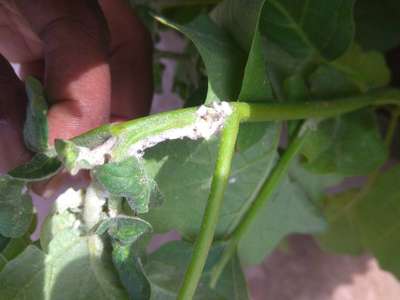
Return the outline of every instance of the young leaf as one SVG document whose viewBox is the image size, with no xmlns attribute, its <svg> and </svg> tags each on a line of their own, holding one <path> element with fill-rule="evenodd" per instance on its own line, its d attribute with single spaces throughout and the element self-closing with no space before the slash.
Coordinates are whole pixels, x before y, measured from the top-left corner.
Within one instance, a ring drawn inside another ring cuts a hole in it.
<svg viewBox="0 0 400 300">
<path fill-rule="evenodd" d="M 31 198 L 28 193 L 26 188 L 25 183 L 7 176 L 2 176 L 0 179 L 0 234 L 6 237 L 13 237 L 13 238 L 22 236 L 28 229 L 31 223 L 33 214 L 33 208 Z"/>
<path fill-rule="evenodd" d="M 180 241 L 173 241 L 163 246 L 158 250 L 149 256 L 144 268 L 151 285 L 151 300 L 161 299 L 166 300 L 171 300 L 176 299 L 184 274 L 189 263 L 192 252 L 192 245 L 186 242 Z M 209 288 L 209 281 L 212 267 L 218 260 L 221 254 L 222 246 L 214 246 L 209 253 L 207 261 L 195 295 L 193 300 L 222 300 L 239 299 L 244 300 L 249 299 L 244 276 L 237 258 L 235 257 L 229 264 L 222 274 L 215 289 Z"/>
<path fill-rule="evenodd" d="M 12 170 L 7 174 L 16 179 L 24 181 L 39 181 L 47 179 L 55 175 L 61 168 L 62 164 L 57 157 L 50 157 L 45 154 L 41 153 L 37 153 L 32 159 L 31 161 Z"/>
<path fill-rule="evenodd" d="M 212 99 L 209 101 L 225 100 L 223 101 L 236 99 L 238 94 L 242 75 L 242 70 L 244 62 L 244 55 L 240 49 L 225 31 L 219 27 L 206 15 L 200 15 L 190 22 L 184 25 L 177 24 L 163 18 L 157 17 L 160 22 L 177 30 L 184 34 L 194 43 L 203 59 L 212 88 L 218 99 Z"/>
<path fill-rule="evenodd" d="M 134 248 L 130 245 L 122 245 L 118 243 L 114 243 L 113 248 L 112 256 L 114 265 L 118 271 L 119 275 L 121 281 L 128 293 L 131 299 L 136 300 L 146 300 L 150 299 L 151 289 L 150 284 L 145 274 L 140 258 L 134 254 Z"/>
<path fill-rule="evenodd" d="M 24 140 L 27 147 L 31 150 L 35 152 L 45 152 L 48 147 L 48 142 L 47 105 L 45 93 L 43 87 L 39 81 L 33 77 L 28 77 L 26 80 L 26 90 L 28 98 L 28 105 L 25 124 L 24 127 Z"/>
<path fill-rule="evenodd" d="M 111 162 L 101 166 L 97 166 L 93 171 L 93 175 L 96 181 L 106 190 L 114 196 L 126 197 L 132 209 L 138 213 L 146 213 L 151 199 L 160 197 L 155 183 L 147 174 L 143 166 L 143 162 L 134 157 L 132 157 L 120 162 Z"/>
<path fill-rule="evenodd" d="M 133 243 L 142 235 L 147 232 L 151 231 L 151 225 L 147 222 L 139 218 L 124 216 L 118 216 L 116 217 L 107 219 L 103 221 L 99 225 L 96 230 L 96 234 L 103 235 L 106 231 L 118 244 L 125 245 L 129 245 Z"/>
<path fill-rule="evenodd" d="M 318 126 L 318 130 L 309 133 L 303 149 L 303 153 L 306 158 L 305 166 L 310 170 L 321 173 L 336 173 L 349 176 L 360 175 L 366 174 L 374 170 L 383 164 L 387 158 L 387 151 L 377 125 L 374 115 L 369 111 L 361 111 L 344 115 L 338 118 L 321 122 Z"/>
<path fill-rule="evenodd" d="M 58 234 L 50 243 L 48 254 L 34 246 L 30 246 L 18 257 L 8 263 L 0 274 L 0 300 L 25 299 L 36 299 L 51 300 L 66 299 L 89 300 L 129 299 L 119 282 L 117 276 L 114 272 L 110 257 L 103 254 L 104 246 L 98 236 L 81 237 L 74 230 L 67 230 Z"/>
<path fill-rule="evenodd" d="M 340 195 L 329 200 L 326 204 L 326 208 L 328 211 L 329 230 L 324 234 L 320 238 L 325 249 L 349 253 L 358 253 L 361 248 L 373 254 L 377 259 L 381 267 L 400 278 L 400 263 L 398 257 L 398 250 L 400 246 L 400 239 L 397 233 L 400 223 L 400 191 L 398 187 L 400 180 L 400 167 L 397 165 L 379 176 L 373 184 L 360 192 L 351 194 Z"/>
</svg>

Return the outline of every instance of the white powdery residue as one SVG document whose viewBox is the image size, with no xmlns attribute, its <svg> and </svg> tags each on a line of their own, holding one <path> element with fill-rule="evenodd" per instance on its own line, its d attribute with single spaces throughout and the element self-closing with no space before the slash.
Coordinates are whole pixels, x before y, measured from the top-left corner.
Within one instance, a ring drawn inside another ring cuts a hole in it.
<svg viewBox="0 0 400 300">
<path fill-rule="evenodd" d="M 56 199 L 54 204 L 56 212 L 61 214 L 61 213 L 65 212 L 69 209 L 75 209 L 81 206 L 83 202 L 83 195 L 82 190 L 74 190 L 73 188 L 69 188 Z"/>
<path fill-rule="evenodd" d="M 83 219 L 85 224 L 89 230 L 95 226 L 101 219 L 103 212 L 103 207 L 106 202 L 106 200 L 97 190 L 92 183 L 87 189 L 84 201 L 83 215 Z"/>
<path fill-rule="evenodd" d="M 142 157 L 145 150 L 167 140 L 171 140 L 187 138 L 194 140 L 201 139 L 205 139 L 207 140 L 222 129 L 228 116 L 232 114 L 232 108 L 228 102 L 220 102 L 218 103 L 213 103 L 212 106 L 206 106 L 204 105 L 199 108 L 196 113 L 197 117 L 195 122 L 192 125 L 181 128 L 176 128 L 168 130 L 160 134 L 148 137 L 132 145 L 127 154 L 137 157 Z"/>
<path fill-rule="evenodd" d="M 117 140 L 115 137 L 110 137 L 112 138 L 107 139 L 104 143 L 93 149 L 90 149 L 86 147 L 77 146 L 78 150 L 78 156 L 75 162 L 75 167 L 69 172 L 73 175 L 75 175 L 82 169 L 90 169 L 96 166 L 105 164 L 105 158 L 107 154 L 110 154 L 113 147 L 116 144 Z"/>
</svg>

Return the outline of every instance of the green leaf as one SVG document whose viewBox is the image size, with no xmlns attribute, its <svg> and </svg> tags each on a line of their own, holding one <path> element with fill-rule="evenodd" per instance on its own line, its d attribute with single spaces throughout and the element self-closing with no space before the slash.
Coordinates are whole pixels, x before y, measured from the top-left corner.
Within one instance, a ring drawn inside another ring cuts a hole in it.
<svg viewBox="0 0 400 300">
<path fill-rule="evenodd" d="M 294 182 L 302 188 L 305 192 L 310 200 L 318 206 L 321 207 L 322 199 L 325 197 L 327 189 L 337 186 L 343 181 L 344 177 L 345 176 L 333 173 L 322 174 L 311 172 L 305 169 L 301 163 L 298 158 L 291 164 L 288 174 L 290 180 Z"/>
<path fill-rule="evenodd" d="M 324 199 L 324 211 L 329 225 L 328 230 L 321 235 L 317 235 L 320 247 L 326 251 L 342 253 L 346 253 L 354 255 L 358 255 L 362 254 L 363 246 L 359 236 L 358 230 L 352 223 L 354 217 L 354 213 L 350 206 L 352 202 L 357 196 L 357 192 L 352 191 L 339 195 L 329 196 Z"/>
<path fill-rule="evenodd" d="M 244 69 L 244 73 L 240 93 L 238 98 L 240 101 L 255 102 L 266 101 L 273 98 L 273 92 L 267 74 L 264 55 L 259 30 L 259 20 L 262 8 L 264 4 L 265 0 L 253 0 L 249 1 L 231 0 L 225 0 L 218 5 L 212 14 L 214 20 L 228 31 L 248 54 L 247 61 Z"/>
<path fill-rule="evenodd" d="M 187 238 L 194 238 L 198 232 L 208 197 L 217 151 L 217 139 L 206 141 L 195 141 L 184 139 L 185 140 L 168 141 L 158 145 L 147 151 L 145 156 L 146 168 L 158 184 L 159 188 L 165 199 L 164 203 L 160 207 L 152 209 L 147 215 L 143 216 L 153 227 L 155 232 L 165 232 L 175 229 Z M 258 143 L 244 149 L 238 149 L 233 161 L 232 171 L 223 206 L 221 210 L 219 223 L 216 230 L 217 237 L 222 237 L 226 235 L 246 208 L 247 202 L 261 181 L 268 173 L 275 162 L 279 133 L 275 124 L 271 124 Z"/>
<path fill-rule="evenodd" d="M 333 0 L 329 1 L 309 0 L 290 1 L 288 0 L 266 0 L 261 16 L 261 22 L 260 27 L 261 31 L 268 41 L 275 44 L 295 58 L 306 59 L 315 56 L 328 60 L 332 60 L 338 57 L 347 50 L 350 45 L 353 38 L 354 31 L 353 10 L 354 0 Z"/>
<path fill-rule="evenodd" d="M 286 178 L 281 184 L 279 188 L 259 213 L 244 236 L 239 242 L 238 253 L 242 264 L 247 265 L 255 265 L 261 263 L 267 255 L 271 253 L 279 244 L 284 237 L 291 233 L 316 233 L 323 232 L 326 228 L 325 220 L 313 202 L 299 184 Z"/>
<path fill-rule="evenodd" d="M 28 98 L 28 105 L 25 124 L 24 127 L 24 140 L 27 147 L 31 150 L 35 152 L 43 152 L 47 150 L 48 146 L 48 142 L 47 105 L 45 93 L 43 87 L 39 81 L 33 77 L 28 77 L 26 80 L 26 90 Z"/>
<path fill-rule="evenodd" d="M 400 43 L 400 37 L 397 30 L 400 26 L 400 2 L 396 0 L 382 0 L 378 1 L 372 0 L 364 0 L 360 1 L 356 1 L 355 10 L 356 32 L 356 39 L 364 48 L 382 51 L 386 51 L 399 45 Z"/>
<path fill-rule="evenodd" d="M 293 1 L 281 0 L 266 0 L 261 15 L 259 29 L 262 35 L 268 74 L 275 93 L 280 100 L 289 98 L 284 88 L 285 82 L 289 77 L 297 75 L 306 79 L 320 63 L 332 61 L 342 55 L 352 44 L 354 32 L 353 11 L 354 0 L 334 0 L 330 1 L 308 0 Z"/>
<path fill-rule="evenodd" d="M 17 238 L 7 238 L 5 242 L 4 237 L 0 238 L 3 242 L 3 243 L 0 248 L 3 247 L 0 251 L 0 272 L 8 262 L 15 258 L 23 252 L 32 242 L 30 238 L 31 232 L 28 231 L 24 236 Z"/>
<path fill-rule="evenodd" d="M 3 251 L 4 247 L 5 249 L 6 247 L 10 241 L 10 238 L 2 236 L 1 234 L 0 236 L 0 252 Z"/>
<path fill-rule="evenodd" d="M 151 284 L 151 300 L 159 299 L 168 300 L 176 299 L 183 277 L 189 263 L 192 252 L 192 248 L 191 244 L 181 241 L 174 241 L 162 246 L 159 250 L 150 255 L 144 267 L 148 278 Z M 237 258 L 231 260 L 221 276 L 215 289 L 209 288 L 209 283 L 212 267 L 218 260 L 222 251 L 222 246 L 214 246 L 209 253 L 207 261 L 195 295 L 193 300 L 225 300 L 238 299 L 242 300 L 249 299 L 244 276 Z"/>
<path fill-rule="evenodd" d="M 151 231 L 151 225 L 147 222 L 139 218 L 124 216 L 118 216 L 116 217 L 107 219 L 103 221 L 99 225 L 96 230 L 96 234 L 102 235 L 106 232 L 116 241 L 121 244 L 125 245 L 134 243 L 140 236 L 147 232 Z"/>
<path fill-rule="evenodd" d="M 136 300 L 146 300 L 150 299 L 151 287 L 149 282 L 144 272 L 143 266 L 141 261 L 139 257 L 134 253 L 135 251 L 132 246 L 121 245 L 118 243 L 113 244 L 113 252 L 112 254 L 114 266 L 115 266 L 119 274 L 120 279 L 122 283 L 127 291 L 131 299 Z"/>
<path fill-rule="evenodd" d="M 315 72 L 310 77 L 310 90 L 314 97 L 319 98 L 325 98 L 346 96 L 353 93 L 367 92 L 372 89 L 387 86 L 390 81 L 390 70 L 386 64 L 384 56 L 380 53 L 375 51 L 364 51 L 355 43 L 345 54 L 336 60 L 328 64 L 324 64 L 317 68 Z"/>
<path fill-rule="evenodd" d="M 183 33 L 194 43 L 203 59 L 212 88 L 215 94 L 219 98 L 214 100 L 233 100 L 237 98 L 239 91 L 242 75 L 242 71 L 244 63 L 244 55 L 232 39 L 224 30 L 219 27 L 206 15 L 200 15 L 190 22 L 184 25 L 177 24 L 161 17 L 156 17 L 160 22 L 177 30 Z"/>
<path fill-rule="evenodd" d="M 93 175 L 96 181 L 106 190 L 114 196 L 126 197 L 132 209 L 139 213 L 146 213 L 151 199 L 160 199 L 161 196 L 159 192 L 158 188 L 152 178 L 148 176 L 143 166 L 143 162 L 134 157 L 132 157 L 120 162 L 111 162 L 94 168 Z"/>
<path fill-rule="evenodd" d="M 48 254 L 34 246 L 30 246 L 19 256 L 8 263 L 0 274 L 0 300 L 29 299 L 56 300 L 61 299 L 94 300 L 129 299 L 119 283 L 117 276 L 113 270 L 111 259 L 103 254 L 104 246 L 98 236 L 79 236 L 75 231 L 67 230 L 57 235 L 50 243 Z"/>
<path fill-rule="evenodd" d="M 318 130 L 310 132 L 303 147 L 303 153 L 306 158 L 305 166 L 310 170 L 321 173 L 336 173 L 348 176 L 361 175 L 369 173 L 382 165 L 387 160 L 387 151 L 380 134 L 374 115 L 369 111 L 360 111 L 341 116 L 332 120 L 323 121 L 318 126 Z"/>
<path fill-rule="evenodd" d="M 20 237 L 27 231 L 32 220 L 33 210 L 32 202 L 24 183 L 7 176 L 0 177 L 0 234 L 6 237 Z"/>
<path fill-rule="evenodd" d="M 398 250 L 400 246 L 400 238 L 398 234 L 398 230 L 400 223 L 400 191 L 398 187 L 400 180 L 400 167 L 397 165 L 381 175 L 368 187 L 358 193 L 350 193 L 338 196 L 328 200 L 326 204 L 326 208 L 330 213 L 328 218 L 330 227 L 326 234 L 322 235 L 320 238 L 324 247 L 334 251 L 338 251 L 348 253 L 358 253 L 361 248 L 368 252 L 373 254 L 378 260 L 381 267 L 400 278 L 400 262 L 398 258 Z"/>
<path fill-rule="evenodd" d="M 50 157 L 45 154 L 37 153 L 31 160 L 31 161 L 12 170 L 7 174 L 16 179 L 30 182 L 31 181 L 39 181 L 47 179 L 53 176 L 61 170 L 62 164 L 57 157 Z"/>
</svg>

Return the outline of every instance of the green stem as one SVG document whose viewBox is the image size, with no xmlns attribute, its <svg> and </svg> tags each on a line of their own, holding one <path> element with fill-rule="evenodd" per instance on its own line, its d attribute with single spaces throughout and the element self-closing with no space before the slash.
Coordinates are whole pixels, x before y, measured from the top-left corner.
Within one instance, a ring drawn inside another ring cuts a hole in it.
<svg viewBox="0 0 400 300">
<path fill-rule="evenodd" d="M 241 113 L 242 121 L 252 122 L 263 121 L 274 121 L 295 120 L 311 118 L 327 118 L 332 117 L 370 106 L 395 105 L 400 106 L 400 92 L 396 90 L 388 90 L 383 92 L 374 94 L 367 94 L 354 97 L 338 98 L 334 100 L 320 101 L 314 101 L 290 103 L 291 102 L 263 104 L 252 104 L 241 102 L 234 104 Z"/>
<path fill-rule="evenodd" d="M 230 173 L 232 160 L 234 153 L 240 120 L 238 115 L 235 111 L 228 119 L 223 129 L 214 173 L 212 181 L 210 193 L 204 215 L 199 235 L 195 243 L 192 257 L 184 278 L 182 286 L 177 299 L 182 300 L 192 299 L 194 295 L 204 267 L 210 247 L 212 243 L 216 226 L 218 221 L 219 213 L 222 204 Z"/>
<path fill-rule="evenodd" d="M 362 96 L 342 98 L 326 101 L 315 101 L 294 103 L 286 102 L 281 103 L 253 104 L 241 102 L 231 102 L 231 107 L 239 113 L 241 122 L 258 122 L 273 121 L 296 120 L 311 118 L 328 118 L 346 113 L 370 106 L 393 105 L 400 106 L 400 91 L 394 90 L 389 90 L 376 94 L 367 94 Z M 129 142 L 135 142 L 141 139 L 172 129 L 181 128 L 195 123 L 197 107 L 194 107 L 166 112 L 120 123 L 108 124 L 90 131 L 78 137 L 74 138 L 74 141 L 96 140 L 100 136 L 119 136 L 126 133 L 134 137 Z"/>
<path fill-rule="evenodd" d="M 299 126 L 293 140 L 288 147 L 276 166 L 273 169 L 270 176 L 266 180 L 261 187 L 254 201 L 250 206 L 235 229 L 228 238 L 228 243 L 220 259 L 213 269 L 210 284 L 213 289 L 216 286 L 217 282 L 225 267 L 236 251 L 237 246 L 240 240 L 246 232 L 254 220 L 271 196 L 281 182 L 291 163 L 300 150 L 305 140 L 305 131 L 308 125 L 306 121 L 304 124 Z"/>
</svg>

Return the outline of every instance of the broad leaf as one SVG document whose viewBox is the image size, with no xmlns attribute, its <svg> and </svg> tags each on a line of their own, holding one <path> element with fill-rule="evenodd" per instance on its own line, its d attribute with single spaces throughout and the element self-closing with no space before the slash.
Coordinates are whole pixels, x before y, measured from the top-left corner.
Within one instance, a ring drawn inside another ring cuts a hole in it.
<svg viewBox="0 0 400 300">
<path fill-rule="evenodd" d="M 314 98 L 326 98 L 346 96 L 356 93 L 367 92 L 375 88 L 383 87 L 389 84 L 390 80 L 390 70 L 386 64 L 384 56 L 380 53 L 375 51 L 364 51 L 355 43 L 344 55 L 328 64 L 324 64 L 317 68 L 315 72 L 310 77 L 310 91 Z"/>
<path fill-rule="evenodd" d="M 349 46 L 352 40 L 354 32 L 353 11 L 354 0 L 333 0 L 329 1 L 309 0 L 302 0 L 294 2 L 289 0 L 267 0 L 263 8 L 261 18 L 261 30 L 268 40 L 270 42 L 275 44 L 295 58 L 308 59 L 314 56 L 329 60 L 339 57 Z"/>
<path fill-rule="evenodd" d="M 39 299 L 46 300 L 69 299 L 94 300 L 109 299 L 129 299 L 119 283 L 111 262 L 103 252 L 104 246 L 98 236 L 81 237 L 75 230 L 67 230 L 58 234 L 55 239 L 50 242 L 48 254 L 33 246 L 29 246 L 20 256 L 8 263 L 0 274 L 0 300 L 25 299 Z"/>
<path fill-rule="evenodd" d="M 291 233 L 318 233 L 326 230 L 326 224 L 324 219 L 319 211 L 313 202 L 309 197 L 306 191 L 302 189 L 300 185 L 286 178 L 281 184 L 279 188 L 263 208 L 259 211 L 257 216 L 244 236 L 240 241 L 238 250 L 241 263 L 247 265 L 253 265 L 261 263 L 270 252 L 275 249 L 284 237 Z"/>
<path fill-rule="evenodd" d="M 139 213 L 147 213 L 150 201 L 155 198 L 159 199 L 161 196 L 155 183 L 148 175 L 144 169 L 143 162 L 134 157 L 132 157 L 120 162 L 112 162 L 96 167 L 93 171 L 94 178 L 102 187 L 114 196 L 126 197 L 132 209 Z"/>
<path fill-rule="evenodd" d="M 146 167 L 158 183 L 160 190 L 165 197 L 165 201 L 161 207 L 152 209 L 145 217 L 153 227 L 156 232 L 166 232 L 173 229 L 177 230 L 187 238 L 194 238 L 198 233 L 204 210 L 208 197 L 216 157 L 217 139 L 212 139 L 208 141 L 193 141 L 185 139 L 174 141 L 168 141 L 148 150 L 145 156 Z M 246 208 L 248 200 L 261 181 L 269 172 L 275 161 L 276 155 L 275 151 L 279 137 L 275 125 L 271 124 L 266 132 L 258 143 L 244 149 L 238 149 L 233 162 L 233 166 L 228 188 L 225 194 L 224 204 L 221 211 L 220 218 L 216 233 L 218 237 L 222 237 L 230 231 L 240 215 Z"/>
<path fill-rule="evenodd" d="M 212 14 L 214 20 L 228 31 L 248 54 L 246 65 L 245 65 L 241 88 L 238 99 L 241 101 L 253 102 L 266 101 L 273 98 L 273 93 L 266 71 L 264 52 L 262 46 L 258 23 L 265 0 L 253 0 L 249 1 L 233 0 L 225 0 L 218 5 Z"/>
<path fill-rule="evenodd" d="M 47 179 L 53 176 L 61 169 L 62 165 L 60 161 L 59 161 L 57 157 L 50 157 L 45 154 L 39 153 L 33 157 L 31 161 L 12 170 L 7 174 L 16 179 L 26 181 L 38 181 Z"/>
<path fill-rule="evenodd" d="M 26 91 L 29 99 L 24 130 L 24 138 L 26 146 L 30 149 L 35 152 L 43 152 L 47 150 L 48 146 L 48 135 L 47 112 L 47 105 L 46 98 L 43 87 L 40 82 L 36 79 L 32 77 L 28 77 L 26 80 Z"/>
<path fill-rule="evenodd" d="M 295 182 L 298 185 L 304 190 L 310 200 L 318 206 L 320 207 L 323 199 L 325 197 L 328 188 L 332 188 L 338 186 L 343 180 L 345 176 L 333 173 L 323 174 L 315 173 L 305 169 L 302 163 L 297 158 L 292 164 L 289 170 L 288 175 L 291 181 Z"/>
<path fill-rule="evenodd" d="M 353 14 L 353 8 L 354 0 L 334 0 L 330 1 L 308 0 L 293 1 L 281 0 L 266 0 L 261 14 L 259 27 L 262 37 L 270 80 L 277 96 L 282 99 L 288 99 L 288 94 L 284 89 L 285 83 L 291 76 L 298 75 L 305 79 L 320 63 L 332 61 L 342 55 L 351 45 L 354 33 Z"/>
<path fill-rule="evenodd" d="M 354 255 L 358 255 L 362 253 L 363 249 L 358 230 L 352 223 L 354 218 L 354 212 L 351 208 L 352 202 L 358 197 L 357 192 L 353 191 L 341 195 L 329 196 L 324 199 L 324 209 L 329 227 L 327 231 L 322 235 L 317 235 L 320 246 L 327 251 L 332 251 L 340 253 L 348 253 Z"/>
<path fill-rule="evenodd" d="M 360 248 L 373 254 L 378 260 L 381 267 L 400 277 L 400 262 L 398 258 L 398 250 L 400 246 L 400 238 L 398 234 L 398 230 L 400 223 L 400 191 L 398 187 L 400 180 L 400 166 L 395 166 L 388 171 L 378 176 L 375 182 L 368 188 L 358 193 L 353 193 L 342 195 L 328 199 L 326 206 L 328 213 L 329 228 L 328 232 L 320 237 L 324 248 L 347 253 L 358 253 Z"/>
<path fill-rule="evenodd" d="M 172 300 L 176 299 L 185 272 L 189 263 L 192 252 L 192 248 L 191 244 L 181 241 L 174 241 L 162 246 L 160 249 L 150 255 L 144 267 L 148 278 L 151 284 L 151 300 L 161 299 L 166 300 Z M 244 300 L 248 299 L 247 289 L 244 276 L 237 258 L 235 257 L 227 266 L 221 276 L 215 289 L 210 289 L 209 284 L 212 266 L 217 262 L 221 254 L 222 246 L 214 246 L 209 253 L 207 261 L 195 295 L 193 300 L 232 300 L 230 299 Z"/>
<path fill-rule="evenodd" d="M 194 43 L 203 59 L 212 89 L 219 99 L 211 99 L 208 101 L 225 100 L 235 100 L 238 96 L 244 62 L 244 55 L 236 44 L 226 32 L 215 24 L 207 15 L 201 15 L 190 22 L 184 25 L 177 24 L 160 17 L 156 17 L 162 23 L 176 29 L 184 34 Z"/>
<path fill-rule="evenodd" d="M 379 132 L 375 117 L 370 111 L 362 111 L 344 115 L 335 119 L 321 122 L 318 126 L 318 130 L 310 132 L 303 148 L 303 153 L 306 158 L 305 166 L 310 170 L 321 173 L 336 173 L 349 176 L 366 174 L 381 166 L 387 158 L 387 151 Z"/>
<path fill-rule="evenodd" d="M 0 177 L 0 234 L 6 237 L 20 237 L 27 231 L 32 220 L 33 210 L 31 198 L 24 183 L 7 176 Z"/>
</svg>

